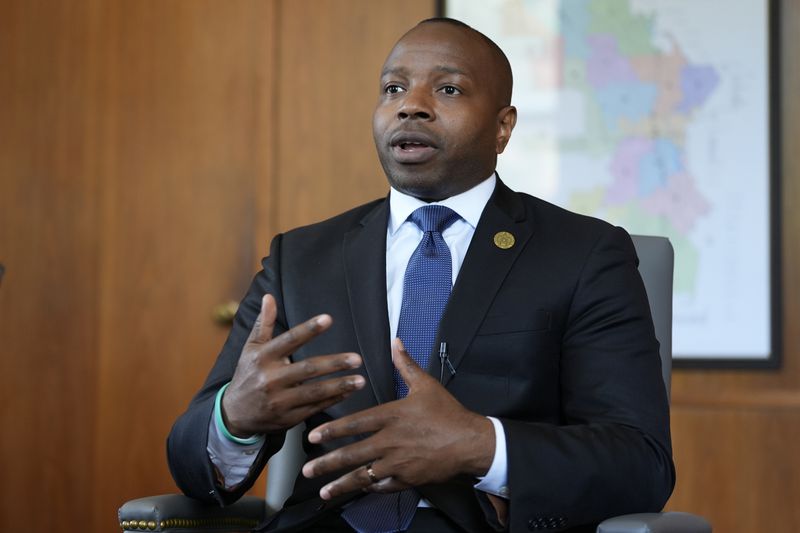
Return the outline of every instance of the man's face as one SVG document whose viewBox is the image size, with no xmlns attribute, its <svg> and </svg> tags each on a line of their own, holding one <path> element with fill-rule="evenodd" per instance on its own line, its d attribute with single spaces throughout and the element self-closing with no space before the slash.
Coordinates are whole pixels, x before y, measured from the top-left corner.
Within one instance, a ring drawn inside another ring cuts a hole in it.
<svg viewBox="0 0 800 533">
<path fill-rule="evenodd" d="M 496 60 L 486 43 L 473 31 L 444 23 L 424 23 L 414 28 L 399 41 L 385 62 L 381 77 L 380 94 L 373 118 L 373 134 L 380 161 L 391 185 L 402 192 L 427 200 L 439 200 L 466 191 L 491 175 L 495 168 L 497 154 L 502 152 L 510 136 L 516 117 L 514 107 L 506 106 L 498 78 Z"/>
</svg>

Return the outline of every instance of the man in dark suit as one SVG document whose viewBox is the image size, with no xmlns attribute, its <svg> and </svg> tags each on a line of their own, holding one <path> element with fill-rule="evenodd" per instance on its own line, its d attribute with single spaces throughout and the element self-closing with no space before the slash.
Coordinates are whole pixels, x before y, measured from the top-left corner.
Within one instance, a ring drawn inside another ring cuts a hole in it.
<svg viewBox="0 0 800 533">
<path fill-rule="evenodd" d="M 434 19 L 422 22 L 400 39 L 385 62 L 373 125 L 376 148 L 391 187 L 389 197 L 361 206 L 334 218 L 278 236 L 241 305 L 231 333 L 207 381 L 175 425 L 168 440 L 169 463 L 178 485 L 189 496 L 225 504 L 238 499 L 252 484 L 269 457 L 282 446 L 286 429 L 305 421 L 304 446 L 309 458 L 283 511 L 263 526 L 269 530 L 369 531 L 354 516 L 386 513 L 382 498 L 413 495 L 410 522 L 388 528 L 413 531 L 578 530 L 615 514 L 661 510 L 674 485 L 667 403 L 653 327 L 631 240 L 625 231 L 510 190 L 494 174 L 497 155 L 504 150 L 517 119 L 511 103 L 511 69 L 502 51 L 484 35 L 456 21 Z M 420 207 L 438 204 L 454 212 L 455 223 L 437 233 L 446 244 L 454 282 L 423 369 L 395 336 L 403 336 L 404 276 L 425 233 L 410 220 Z"/>
</svg>

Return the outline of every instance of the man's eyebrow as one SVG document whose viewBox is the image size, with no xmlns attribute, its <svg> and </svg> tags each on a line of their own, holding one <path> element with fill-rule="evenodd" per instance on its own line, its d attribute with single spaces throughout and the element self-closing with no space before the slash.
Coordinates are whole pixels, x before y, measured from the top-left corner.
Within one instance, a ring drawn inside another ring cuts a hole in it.
<svg viewBox="0 0 800 533">
<path fill-rule="evenodd" d="M 385 77 L 390 75 L 403 76 L 407 76 L 409 71 L 406 67 L 399 66 L 397 67 L 388 67 L 382 70 L 381 77 Z M 440 65 L 433 68 L 436 71 L 451 74 L 464 76 L 468 76 L 467 72 L 455 67 L 444 65 Z"/>
<path fill-rule="evenodd" d="M 444 65 L 440 65 L 435 68 L 435 70 L 442 72 L 451 74 L 465 76 L 469 76 L 466 72 L 458 68 L 450 66 Z"/>
<path fill-rule="evenodd" d="M 403 76 L 407 75 L 408 71 L 405 67 L 388 67 L 383 69 L 381 73 L 381 78 L 389 75 L 399 75 Z"/>
</svg>

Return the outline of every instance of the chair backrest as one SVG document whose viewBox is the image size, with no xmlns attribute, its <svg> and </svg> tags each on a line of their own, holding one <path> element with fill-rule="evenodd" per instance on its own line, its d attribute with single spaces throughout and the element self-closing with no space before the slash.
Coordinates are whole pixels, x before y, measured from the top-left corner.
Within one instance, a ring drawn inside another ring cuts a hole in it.
<svg viewBox="0 0 800 533">
<path fill-rule="evenodd" d="M 673 249 L 668 239 L 663 237 L 631 235 L 639 258 L 639 270 L 645 285 L 655 327 L 656 336 L 660 344 L 660 354 L 662 365 L 662 374 L 667 392 L 669 396 L 672 354 L 672 294 L 674 255 Z M 267 514 L 271 514 L 281 509 L 293 490 L 295 480 L 306 458 L 302 445 L 302 437 L 306 424 L 301 424 L 288 430 L 283 448 L 269 460 L 268 469 L 266 499 Z"/>
<path fill-rule="evenodd" d="M 268 463 L 268 469 L 266 495 L 266 511 L 267 515 L 273 514 L 282 508 L 285 502 L 292 493 L 295 481 L 306 458 L 302 443 L 302 438 L 306 423 L 301 423 L 288 431 L 282 448 L 274 455 L 270 459 Z"/>
<path fill-rule="evenodd" d="M 671 244 L 667 238 L 663 237 L 631 235 L 639 260 L 639 270 L 646 289 L 657 338 L 660 344 L 660 354 L 662 366 L 662 373 L 668 397 L 670 393 L 672 360 L 672 296 L 673 284 L 674 252 Z"/>
</svg>

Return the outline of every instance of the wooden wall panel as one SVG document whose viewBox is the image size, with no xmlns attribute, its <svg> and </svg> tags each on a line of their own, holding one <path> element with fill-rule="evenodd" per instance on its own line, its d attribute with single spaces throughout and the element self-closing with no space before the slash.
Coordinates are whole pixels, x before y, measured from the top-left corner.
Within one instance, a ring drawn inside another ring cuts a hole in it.
<svg viewBox="0 0 800 533">
<path fill-rule="evenodd" d="M 100 245 L 93 233 L 101 215 L 94 198 L 100 184 L 97 176 L 91 173 L 92 151 L 86 145 L 97 108 L 86 97 L 89 87 L 87 48 L 90 31 L 87 6 L 20 2 L 3 5 L 0 17 L 0 188 L 0 260 L 7 268 L 0 290 L 0 418 L 3 427 L 0 442 L 0 469 L 4 477 L 0 509 L 0 531 L 47 531 L 58 519 L 78 517 L 73 508 L 90 509 L 92 493 L 75 487 L 90 487 L 92 476 L 93 432 L 97 402 L 95 396 L 97 312 L 95 302 L 99 293 L 97 253 Z M 44 510 L 27 499 L 48 503 Z"/>
<path fill-rule="evenodd" d="M 710 520 L 716 532 L 795 532 L 800 530 L 800 514 L 797 504 L 800 499 L 800 478 L 798 474 L 797 441 L 800 424 L 800 410 L 795 408 L 707 407 L 678 407 L 673 408 L 673 441 L 678 478 L 676 489 L 669 505 L 671 509 L 696 513 Z"/>
<path fill-rule="evenodd" d="M 210 319 L 216 303 L 241 296 L 256 264 L 255 233 L 275 230 L 256 226 L 269 223 L 257 191 L 271 190 L 270 181 L 274 3 L 256 0 L 163 2 L 156 0 L 49 2 L 18 0 L 0 2 L 0 258 L 8 270 L 0 290 L 0 389 L 4 431 L 0 453 L 5 480 L 0 506 L 0 531 L 114 531 L 117 507 L 128 498 L 175 490 L 164 461 L 164 439 L 171 424 L 204 377 L 227 332 Z"/>
<path fill-rule="evenodd" d="M 98 39 L 105 49 L 100 66 L 103 108 L 102 137 L 107 150 L 99 171 L 108 177 L 103 198 L 102 236 L 103 290 L 100 303 L 99 374 L 94 494 L 96 531 L 107 530 L 115 521 L 112 511 L 124 500 L 143 495 L 176 491 L 164 461 L 164 439 L 171 425 L 205 377 L 228 331 L 211 321 L 211 311 L 218 302 L 239 298 L 247 287 L 255 260 L 254 232 L 259 221 L 257 193 L 270 180 L 261 131 L 270 129 L 269 112 L 262 107 L 271 106 L 273 3 L 255 1 L 219 2 L 105 1 Z M 121 450 L 116 445 L 122 434 L 128 443 Z"/>
</svg>

